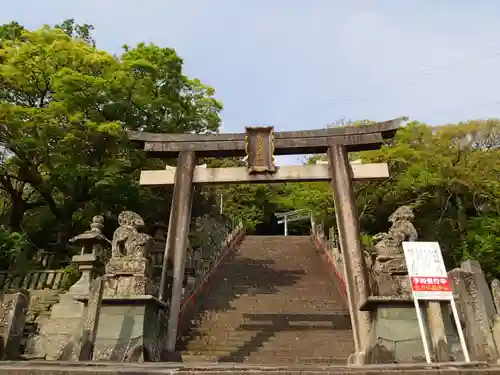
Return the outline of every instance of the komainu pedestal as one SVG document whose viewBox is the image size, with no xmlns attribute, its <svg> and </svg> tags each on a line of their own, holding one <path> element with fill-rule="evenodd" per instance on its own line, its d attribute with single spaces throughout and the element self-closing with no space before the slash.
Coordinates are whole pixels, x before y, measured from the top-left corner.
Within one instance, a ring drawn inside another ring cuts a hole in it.
<svg viewBox="0 0 500 375">
<path fill-rule="evenodd" d="M 414 304 L 411 296 L 373 296 L 363 305 L 363 310 L 371 311 L 372 323 L 365 362 L 369 364 L 425 362 L 425 358 L 424 351 Z M 424 320 L 426 316 L 424 309 L 421 310 Z"/>
<path fill-rule="evenodd" d="M 362 309 L 371 312 L 372 319 L 369 341 L 366 357 L 366 363 L 393 363 L 424 362 L 425 357 L 406 264 L 402 248 L 402 241 L 414 241 L 418 240 L 418 234 L 411 221 L 414 217 L 412 210 L 409 206 L 400 206 L 389 218 L 391 225 L 389 232 L 376 235 L 375 255 L 373 253 L 371 269 L 373 295 L 363 304 Z M 430 302 L 426 309 L 421 307 L 421 313 L 428 336 L 428 342 L 431 347 L 431 356 L 438 361 L 448 361 L 454 358 L 450 357 L 451 343 L 456 341 L 456 333 L 452 324 L 449 313 L 443 314 L 441 305 L 437 302 Z"/>
<path fill-rule="evenodd" d="M 105 268 L 103 296 L 99 314 L 99 322 L 93 356 L 93 360 L 107 360 L 133 362 L 152 361 L 159 361 L 161 356 L 163 338 L 165 330 L 163 326 L 166 321 L 166 306 L 157 299 L 157 289 L 153 283 L 151 277 L 152 270 L 149 255 L 154 239 L 149 235 L 142 232 L 144 225 L 143 219 L 135 213 L 128 211 L 123 211 L 118 218 L 119 227 L 114 234 L 112 244 L 112 255 Z"/>
<path fill-rule="evenodd" d="M 371 280 L 373 295 L 365 302 L 363 309 L 371 312 L 371 325 L 369 343 L 366 355 L 366 363 L 418 362 L 422 360 L 423 348 L 413 300 L 411 294 L 411 290 L 406 263 L 402 249 L 402 241 L 415 241 L 418 237 L 417 231 L 411 222 L 414 216 L 412 210 L 407 206 L 401 206 L 389 218 L 391 226 L 387 233 L 379 233 L 374 238 L 377 242 L 374 247 L 375 252 L 372 256 L 371 269 Z"/>
</svg>

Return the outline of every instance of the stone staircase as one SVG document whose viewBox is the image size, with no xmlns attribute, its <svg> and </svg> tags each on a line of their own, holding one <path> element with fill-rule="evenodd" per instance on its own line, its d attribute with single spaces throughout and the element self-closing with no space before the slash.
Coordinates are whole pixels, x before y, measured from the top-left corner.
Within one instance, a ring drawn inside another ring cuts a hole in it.
<svg viewBox="0 0 500 375">
<path fill-rule="evenodd" d="M 178 348 L 182 353 L 184 362 L 240 362 L 260 364 L 346 364 L 348 357 L 354 350 L 350 320 L 345 300 L 309 237 L 303 236 L 248 236 L 234 256 L 220 267 L 212 282 L 212 288 L 202 306 L 202 310 L 193 322 L 191 330 L 178 344 Z"/>
</svg>

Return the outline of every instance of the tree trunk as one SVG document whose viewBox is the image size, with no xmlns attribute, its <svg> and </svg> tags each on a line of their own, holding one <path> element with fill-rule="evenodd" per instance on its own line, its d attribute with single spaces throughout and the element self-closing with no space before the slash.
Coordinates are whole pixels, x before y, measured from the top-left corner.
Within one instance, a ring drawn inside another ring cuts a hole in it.
<svg viewBox="0 0 500 375">
<path fill-rule="evenodd" d="M 9 218 L 8 227 L 11 232 L 17 232 L 21 231 L 21 225 L 23 218 L 24 220 L 24 215 L 26 211 L 26 203 L 20 194 L 11 194 L 11 208 Z"/>
</svg>

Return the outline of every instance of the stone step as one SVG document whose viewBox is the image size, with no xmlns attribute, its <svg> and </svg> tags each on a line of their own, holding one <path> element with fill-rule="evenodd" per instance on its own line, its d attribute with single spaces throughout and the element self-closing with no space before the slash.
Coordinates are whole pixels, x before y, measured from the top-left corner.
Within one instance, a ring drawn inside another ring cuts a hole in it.
<svg viewBox="0 0 500 375">
<path fill-rule="evenodd" d="M 191 340 L 186 344 L 186 348 L 195 348 L 193 347 L 199 348 L 212 346 L 215 347 L 238 347 L 243 346 L 246 342 L 250 342 L 254 336 L 249 336 L 245 338 L 225 337 L 211 337 L 207 336 L 203 337 L 197 337 Z"/>
<path fill-rule="evenodd" d="M 278 352 L 282 354 L 282 355 L 287 354 L 287 356 L 299 358 L 305 357 L 318 358 L 335 358 L 335 352 L 338 352 L 338 348 L 333 349 L 331 348 L 321 348 L 322 350 L 312 348 L 308 345 L 304 344 L 303 346 L 297 346 L 291 347 L 291 345 L 266 346 L 248 346 L 243 345 L 239 346 L 230 346 L 226 345 L 218 346 L 199 346 L 187 347 L 184 352 L 198 355 L 206 353 L 210 353 L 212 355 L 226 356 L 232 353 L 244 353 L 246 354 L 255 353 L 260 356 L 273 355 Z M 345 353 L 347 358 L 351 353 L 351 349 Z"/>
<path fill-rule="evenodd" d="M 299 357 L 297 363 L 302 364 L 312 364 L 333 365 L 346 365 L 348 362 L 348 357 Z"/>
<path fill-rule="evenodd" d="M 191 353 L 196 352 L 196 353 L 201 352 L 210 352 L 222 350 L 222 351 L 233 352 L 240 350 L 244 346 L 243 343 L 239 343 L 235 344 L 225 343 L 222 345 L 211 344 L 195 343 L 190 343 L 184 350 Z"/>
<path fill-rule="evenodd" d="M 306 356 L 302 353 L 292 352 L 284 352 L 278 357 L 276 357 L 276 353 L 263 353 L 259 351 L 255 353 L 248 350 L 237 350 L 233 351 L 227 350 L 212 350 L 209 349 L 205 350 L 190 350 L 182 353 L 182 359 L 186 362 L 211 362 L 213 363 L 221 361 L 240 361 L 247 362 L 247 358 L 251 353 L 253 362 L 257 361 L 261 363 L 267 363 L 271 364 L 284 362 L 289 363 L 308 365 L 346 365 L 348 361 L 348 357 L 344 357 Z"/>
<path fill-rule="evenodd" d="M 250 358 L 245 358 L 242 363 L 257 363 L 269 365 L 279 365 L 288 364 L 292 365 L 321 366 L 338 366 L 347 365 L 348 361 L 348 358 L 330 357 L 318 357 L 318 359 L 315 357 L 303 358 L 299 357 L 283 356 L 278 357 L 274 356 L 263 356 L 255 355 Z M 343 374 L 345 372 L 338 372 L 341 373 Z"/>
<path fill-rule="evenodd" d="M 239 250 L 232 258 L 221 265 L 211 284 L 212 288 L 201 305 L 204 310 L 193 319 L 191 332 L 184 337 L 181 349 L 190 361 L 202 362 L 208 358 L 210 362 L 229 361 L 252 363 L 283 363 L 344 364 L 354 349 L 347 305 L 342 292 L 332 280 L 326 265 L 308 237 L 253 237 L 246 238 Z"/>
<path fill-rule="evenodd" d="M 228 305 L 233 308 L 244 307 L 248 306 L 254 311 L 267 311 L 272 308 L 277 310 L 277 312 L 284 312 L 293 313 L 293 311 L 300 313 L 307 312 L 308 310 L 304 305 L 307 303 L 314 304 L 316 313 L 335 313 L 348 315 L 348 312 L 342 309 L 338 308 L 332 312 L 332 306 L 336 303 L 343 303 L 343 301 L 336 301 L 332 299 L 319 301 L 314 299 L 292 300 L 291 298 L 283 303 L 279 303 L 276 301 L 269 301 L 263 298 L 259 299 L 257 298 L 254 300 L 249 300 L 243 299 L 229 303 Z M 223 314 L 237 316 L 236 312 L 231 311 Z M 220 315 L 220 313 L 213 313 L 211 314 L 207 314 L 208 317 L 216 315 Z M 266 309 L 263 308 L 262 303 L 266 303 Z"/>
<path fill-rule="evenodd" d="M 207 327 L 203 326 L 196 329 L 190 334 L 185 336 L 185 339 L 193 339 L 207 337 L 216 337 L 221 336 L 226 339 L 237 340 L 244 340 L 256 335 L 258 333 L 251 331 L 243 330 L 239 330 L 237 326 L 235 327 L 230 327 L 227 329 L 220 329 L 220 327 L 213 326 Z M 223 335 L 215 335 L 219 333 Z"/>
<path fill-rule="evenodd" d="M 182 353 L 182 361 L 188 363 L 197 363 L 201 364 L 206 363 L 217 363 L 219 358 L 217 357 L 219 356 L 209 355 L 198 355 L 194 354 Z"/>
<path fill-rule="evenodd" d="M 189 356 L 204 357 L 209 358 L 232 357 L 231 356 L 233 352 L 232 350 L 221 349 L 211 348 L 206 348 L 208 349 L 192 350 L 190 349 L 183 352 L 182 356 L 184 359 L 184 354 L 185 354 Z"/>
</svg>

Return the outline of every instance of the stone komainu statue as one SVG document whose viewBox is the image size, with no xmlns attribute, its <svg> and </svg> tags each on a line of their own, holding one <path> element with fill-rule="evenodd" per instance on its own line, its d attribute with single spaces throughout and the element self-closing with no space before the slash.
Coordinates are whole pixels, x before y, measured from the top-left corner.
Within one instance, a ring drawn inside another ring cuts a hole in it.
<svg viewBox="0 0 500 375">
<path fill-rule="evenodd" d="M 118 274 L 129 274 L 150 276 L 151 270 L 150 253 L 154 243 L 153 237 L 146 233 L 141 232 L 145 228 L 144 220 L 137 214 L 130 211 L 124 211 L 118 215 L 118 222 L 119 226 L 114 233 L 111 245 L 111 257 L 106 265 L 105 273 L 109 275 Z"/>
<path fill-rule="evenodd" d="M 419 235 L 411 221 L 414 217 L 412 209 L 407 206 L 401 206 L 388 218 L 392 225 L 387 233 L 380 233 L 373 237 L 377 242 L 374 247 L 375 251 L 375 259 L 371 268 L 372 280 L 372 287 L 376 295 L 383 296 L 394 296 L 409 295 L 411 292 L 411 288 L 407 274 L 408 274 L 406 263 L 402 249 L 402 242 L 407 241 L 416 241 Z"/>
<path fill-rule="evenodd" d="M 112 241 L 112 258 L 130 257 L 133 258 L 148 257 L 150 249 L 152 245 L 153 239 L 150 235 L 141 232 L 145 226 L 144 221 L 141 216 L 131 211 L 124 211 L 118 215 L 118 221 L 119 227 L 115 230 Z"/>
<path fill-rule="evenodd" d="M 407 241 L 416 241 L 418 238 L 418 234 L 411 221 L 414 217 L 412 209 L 407 206 L 400 206 L 394 213 L 390 215 L 388 220 L 392 225 L 387 233 L 379 233 L 373 237 L 377 242 L 374 247 L 377 255 L 377 257 L 392 257 L 400 255 L 403 253 L 402 248 L 402 242 Z"/>
</svg>

